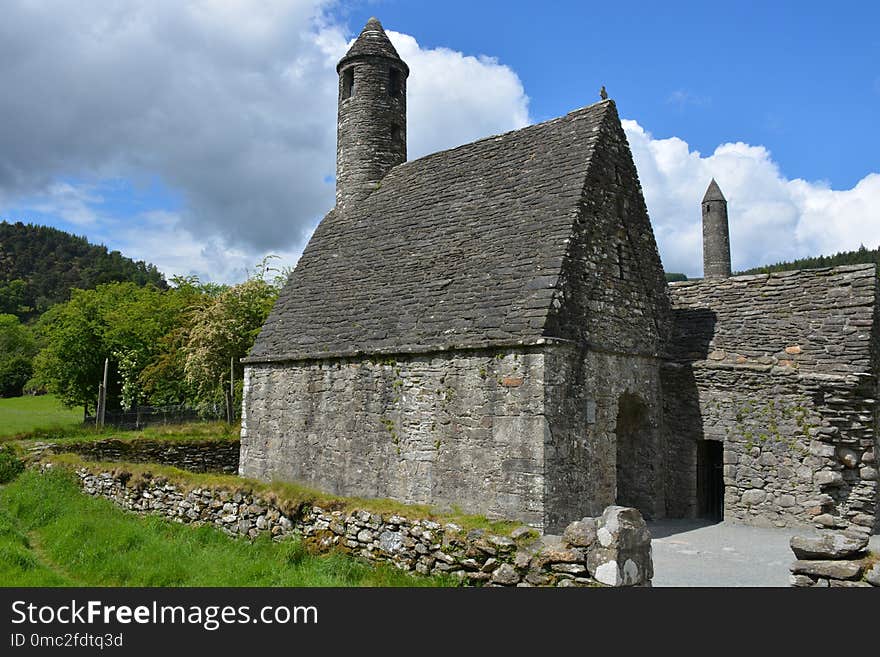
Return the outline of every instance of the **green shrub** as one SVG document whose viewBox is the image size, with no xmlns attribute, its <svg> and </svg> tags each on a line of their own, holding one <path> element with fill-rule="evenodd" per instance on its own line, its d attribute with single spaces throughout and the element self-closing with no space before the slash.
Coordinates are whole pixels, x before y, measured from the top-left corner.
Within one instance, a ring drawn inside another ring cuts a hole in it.
<svg viewBox="0 0 880 657">
<path fill-rule="evenodd" d="M 24 470 L 24 464 L 15 451 L 10 445 L 4 445 L 0 447 L 0 484 L 6 483 L 14 479 L 20 473 Z"/>
</svg>

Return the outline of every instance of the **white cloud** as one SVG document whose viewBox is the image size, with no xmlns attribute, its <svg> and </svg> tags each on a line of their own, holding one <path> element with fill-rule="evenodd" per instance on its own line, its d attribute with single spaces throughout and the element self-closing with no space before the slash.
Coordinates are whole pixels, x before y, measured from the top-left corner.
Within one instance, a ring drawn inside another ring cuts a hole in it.
<svg viewBox="0 0 880 657">
<path fill-rule="evenodd" d="M 169 276 L 195 276 L 204 281 L 233 282 L 243 280 L 248 274 L 256 271 L 264 255 L 249 248 L 239 248 L 213 236 L 197 239 L 184 226 L 178 213 L 163 211 L 148 211 L 137 216 L 131 225 L 116 225 L 111 227 L 112 235 L 108 235 L 101 241 L 113 243 L 114 247 L 133 259 L 152 263 Z M 279 269 L 293 267 L 301 255 L 302 249 L 273 249 L 271 267 Z"/>
<path fill-rule="evenodd" d="M 632 149 L 665 268 L 669 271 L 680 271 L 692 276 L 701 276 L 702 270 L 701 198 L 711 178 L 716 178 L 728 201 L 733 269 L 738 270 L 806 256 L 856 249 L 862 244 L 872 248 L 880 245 L 880 173 L 869 173 L 850 190 L 832 190 L 828 183 L 786 179 L 766 148 L 739 142 L 720 144 L 711 155 L 704 156 L 679 138 L 655 139 L 635 121 L 624 119 L 623 124 Z"/>
<path fill-rule="evenodd" d="M 61 181 L 57 181 L 47 185 L 43 193 L 28 199 L 23 199 L 19 204 L 19 209 L 26 212 L 34 212 L 46 215 L 56 216 L 67 222 L 80 227 L 87 227 L 96 225 L 99 218 L 94 206 L 103 202 L 103 197 L 94 186 L 85 184 L 77 184 Z"/>
<path fill-rule="evenodd" d="M 444 48 L 422 49 L 413 37 L 388 30 L 388 34 L 402 59 L 408 63 L 411 72 L 407 82 L 408 155 L 412 159 L 441 150 L 463 144 L 491 135 L 523 127 L 529 123 L 528 100 L 521 82 L 516 73 L 493 58 L 484 56 L 466 56 L 459 52 Z"/>
<path fill-rule="evenodd" d="M 317 221 L 334 203 L 335 142 L 337 77 L 334 67 L 349 45 L 344 29 L 325 13 L 334 0 L 148 0 L 96 0 L 86 3 L 7 0 L 0 27 L 0 86 L 9 91 L 0 103 L 0 214 L 34 197 L 46 200 L 45 211 L 58 206 L 58 180 L 77 179 L 84 193 L 107 179 L 159 178 L 184 203 L 164 237 L 145 235 L 129 244 L 156 242 L 148 261 L 169 263 L 167 274 L 188 273 L 171 263 L 197 262 L 200 270 L 220 279 L 241 268 L 227 263 L 258 260 L 267 251 L 297 254 Z M 409 140 L 411 157 L 524 125 L 528 121 L 527 100 L 516 74 L 490 58 L 469 56 L 447 49 L 421 49 L 411 36 L 389 34 L 413 69 L 409 90 Z M 76 211 L 69 203 L 63 218 L 83 226 L 90 222 L 88 201 Z M 111 248 L 122 248 L 111 231 L 105 230 Z M 118 217 L 119 224 L 144 221 L 143 217 Z M 166 250 L 187 253 L 186 258 L 165 257 Z M 224 250 L 201 246 L 225 244 Z M 184 250 L 182 239 L 194 241 Z M 152 231 L 163 226 L 147 223 Z"/>
<path fill-rule="evenodd" d="M 326 12 L 333 0 L 140 0 L 93 0 L 88 3 L 59 3 L 46 0 L 6 0 L 0 30 L 0 84 L 7 92 L 0 103 L 0 214 L 12 208 L 49 214 L 87 229 L 91 238 L 134 257 L 154 262 L 169 275 L 194 273 L 215 280 L 237 280 L 267 252 L 284 254 L 285 264 L 293 263 L 318 220 L 333 204 L 337 82 L 335 65 L 350 43 L 350 34 Z M 634 121 L 625 121 L 666 268 L 698 276 L 701 268 L 700 198 L 711 177 L 716 177 L 729 200 L 735 268 L 880 243 L 880 174 L 869 174 L 851 190 L 831 190 L 826 183 L 786 179 L 765 147 L 724 143 L 705 157 L 679 138 L 655 139 Z M 491 57 L 421 47 L 411 35 L 388 32 L 411 71 L 408 88 L 408 143 L 411 158 L 528 124 L 528 98 L 516 73 Z M 104 202 L 107 181 L 138 181 L 158 178 L 182 206 L 172 213 L 138 205 L 126 212 L 117 198 Z M 671 95 L 670 102 L 708 102 L 682 90 Z"/>
</svg>

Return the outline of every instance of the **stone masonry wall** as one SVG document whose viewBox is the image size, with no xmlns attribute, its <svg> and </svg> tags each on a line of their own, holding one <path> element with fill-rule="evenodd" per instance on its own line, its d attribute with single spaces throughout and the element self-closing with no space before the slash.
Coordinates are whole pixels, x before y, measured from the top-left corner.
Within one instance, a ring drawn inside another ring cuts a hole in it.
<svg viewBox="0 0 880 657">
<path fill-rule="evenodd" d="M 544 500 L 545 489 L 544 448 L 547 425 L 544 406 L 544 356 L 536 349 L 468 351 L 376 359 L 342 359 L 276 364 L 253 364 L 246 367 L 240 475 L 266 480 L 293 480 L 337 495 L 392 498 L 407 503 L 429 503 L 440 508 L 457 506 L 466 512 L 521 521 L 541 530 L 545 527 Z"/>
<path fill-rule="evenodd" d="M 545 451 L 548 526 L 555 529 L 577 515 L 596 514 L 609 503 L 637 507 L 647 518 L 665 515 L 664 494 L 659 368 L 669 330 L 670 311 L 664 275 L 633 160 L 613 104 L 601 125 L 596 149 L 591 159 L 580 204 L 545 335 L 566 339 L 565 346 L 548 346 L 545 368 L 549 436 Z"/>
<path fill-rule="evenodd" d="M 544 459 L 546 468 L 548 525 L 552 531 L 557 531 L 572 518 L 600 513 L 605 506 L 612 504 L 637 507 L 648 518 L 663 515 L 664 480 L 662 476 L 661 413 L 659 359 L 605 353 L 568 347 L 548 347 L 545 369 L 547 391 L 546 414 L 549 430 Z M 642 412 L 635 422 L 628 422 L 625 416 L 626 398 L 633 399 Z"/>
<path fill-rule="evenodd" d="M 584 348 L 619 355 L 660 357 L 664 352 L 669 330 L 670 307 L 664 274 L 635 166 L 616 110 L 612 104 L 601 125 L 596 148 L 591 159 L 551 311 L 545 335 L 565 339 Z"/>
<path fill-rule="evenodd" d="M 880 587 L 880 555 L 870 553 L 868 549 L 868 538 L 861 533 L 825 531 L 821 535 L 808 537 L 796 536 L 790 540 L 790 545 L 797 559 L 790 567 L 792 574 L 790 578 L 791 585 L 795 587 L 844 587 L 848 588 L 861 587 Z"/>
<path fill-rule="evenodd" d="M 230 535 L 254 538 L 264 533 L 278 539 L 290 536 L 300 537 L 317 550 L 340 549 L 373 562 L 388 562 L 403 570 L 424 574 L 450 574 L 473 586 L 649 586 L 653 573 L 649 532 L 637 510 L 610 506 L 598 517 L 572 522 L 561 536 L 540 536 L 523 526 L 503 537 L 480 530 L 465 531 L 457 525 L 395 515 L 382 516 L 361 509 L 346 513 L 313 507 L 289 515 L 271 502 L 251 494 L 204 488 L 185 491 L 159 478 L 133 484 L 126 473 L 92 472 L 84 468 L 77 472 L 84 492 L 111 499 L 123 508 L 142 514 L 157 513 L 183 523 L 212 523 Z"/>
<path fill-rule="evenodd" d="M 790 272 L 671 284 L 675 324 L 671 361 L 663 368 L 663 379 L 668 470 L 667 508 L 671 515 L 693 516 L 697 510 L 696 489 L 697 441 L 712 440 L 724 442 L 725 518 L 753 524 L 792 526 L 805 524 L 870 532 L 877 519 L 877 381 L 872 352 L 877 278 L 873 265 Z"/>
<path fill-rule="evenodd" d="M 146 463 L 157 463 L 195 472 L 210 472 L 236 474 L 239 466 L 240 442 L 236 440 L 221 441 L 215 440 L 190 440 L 182 441 L 139 439 L 125 441 L 111 438 L 97 441 L 62 441 L 38 445 L 39 452 L 49 448 L 54 452 L 76 453 L 88 460 L 99 461 Z"/>
</svg>

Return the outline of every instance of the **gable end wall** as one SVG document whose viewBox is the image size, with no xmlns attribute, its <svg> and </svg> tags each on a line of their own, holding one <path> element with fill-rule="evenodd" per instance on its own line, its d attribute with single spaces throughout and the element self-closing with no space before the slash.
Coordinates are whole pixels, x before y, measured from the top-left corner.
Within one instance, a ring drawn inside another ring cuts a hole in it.
<svg viewBox="0 0 880 657">
<path fill-rule="evenodd" d="M 645 517 L 661 517 L 665 512 L 659 373 L 670 313 L 666 284 L 634 163 L 616 112 L 607 113 L 591 160 L 545 335 L 565 339 L 566 345 L 548 347 L 545 367 L 549 437 L 545 450 L 547 518 L 550 528 L 560 528 L 573 519 L 589 515 L 612 503 L 636 506 Z M 640 410 L 635 420 L 620 415 L 627 399 Z"/>
</svg>

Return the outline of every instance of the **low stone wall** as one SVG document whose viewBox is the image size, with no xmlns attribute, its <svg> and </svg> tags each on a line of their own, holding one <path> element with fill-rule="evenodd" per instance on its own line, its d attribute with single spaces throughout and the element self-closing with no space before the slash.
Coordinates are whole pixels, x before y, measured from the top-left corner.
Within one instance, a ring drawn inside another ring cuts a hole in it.
<svg viewBox="0 0 880 657">
<path fill-rule="evenodd" d="M 633 508 L 610 506 L 599 516 L 570 523 L 562 536 L 538 536 L 535 530 L 522 526 L 507 536 L 494 535 L 482 529 L 467 531 L 456 525 L 392 515 L 383 516 L 360 509 L 349 513 L 306 507 L 287 514 L 279 505 L 250 493 L 204 488 L 186 491 L 159 477 L 132 482 L 129 472 L 92 472 L 85 468 L 77 471 L 84 492 L 109 499 L 126 509 L 143 514 L 157 513 L 183 523 L 212 523 L 230 535 L 254 538 L 264 533 L 278 539 L 296 535 L 317 550 L 340 549 L 373 562 L 388 562 L 403 570 L 432 575 L 446 573 L 462 579 L 466 585 L 509 586 L 649 586 L 653 575 L 650 535 L 639 512 Z"/>
<path fill-rule="evenodd" d="M 793 587 L 880 587 L 880 555 L 873 555 L 868 552 L 868 539 L 864 534 L 857 532 L 825 532 L 817 537 L 794 536 L 789 543 L 797 559 L 790 568 L 792 573 L 790 581 Z"/>
<path fill-rule="evenodd" d="M 38 445 L 40 452 L 48 450 L 58 453 L 75 453 L 88 460 L 117 462 L 156 463 L 175 467 L 193 472 L 209 472 L 231 474 L 237 474 L 239 462 L 240 442 L 236 440 L 163 440 L 137 439 L 126 441 L 112 438 L 98 441 L 84 441 L 60 442 Z"/>
</svg>

